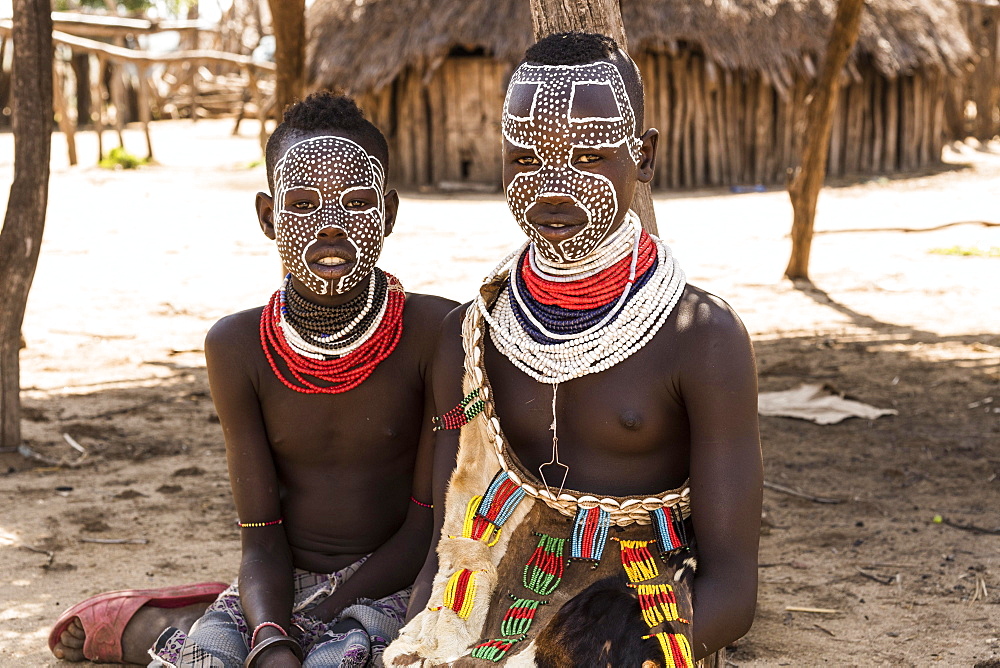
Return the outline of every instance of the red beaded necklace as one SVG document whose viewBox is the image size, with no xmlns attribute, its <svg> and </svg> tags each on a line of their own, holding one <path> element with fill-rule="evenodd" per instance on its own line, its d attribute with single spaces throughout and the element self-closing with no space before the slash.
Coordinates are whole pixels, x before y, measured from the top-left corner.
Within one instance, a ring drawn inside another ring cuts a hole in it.
<svg viewBox="0 0 1000 668">
<path fill-rule="evenodd" d="M 585 310 L 598 308 L 620 298 L 630 275 L 632 255 L 628 255 L 610 267 L 587 278 L 576 281 L 557 282 L 548 280 L 533 270 L 527 253 L 525 253 L 520 269 L 525 283 L 531 296 L 540 303 L 575 310 Z M 643 231 L 640 238 L 636 272 L 637 277 L 646 272 L 656 260 L 656 247 L 648 233 Z"/>
<path fill-rule="evenodd" d="M 280 290 L 273 294 L 268 305 L 262 311 L 260 323 L 260 336 L 262 348 L 276 377 L 290 389 L 307 394 L 339 394 L 355 388 L 371 375 L 377 365 L 392 353 L 401 338 L 403 326 L 402 316 L 405 298 L 402 286 L 393 275 L 386 273 L 389 285 L 385 312 L 376 330 L 369 339 L 356 349 L 340 358 L 325 360 L 315 359 L 301 355 L 288 344 L 281 327 Z M 272 350 L 281 358 L 292 379 L 287 378 L 280 370 Z M 306 375 L 320 380 L 330 385 L 319 385 L 309 380 Z"/>
</svg>

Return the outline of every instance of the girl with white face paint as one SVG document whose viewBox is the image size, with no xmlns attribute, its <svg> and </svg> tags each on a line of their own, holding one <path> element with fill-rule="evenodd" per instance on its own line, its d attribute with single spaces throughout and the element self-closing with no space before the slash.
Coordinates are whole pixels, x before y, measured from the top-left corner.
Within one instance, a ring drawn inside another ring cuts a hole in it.
<svg viewBox="0 0 1000 668">
<path fill-rule="evenodd" d="M 457 304 L 431 295 L 404 293 L 398 280 L 376 266 L 384 236 L 392 230 L 399 198 L 393 190 L 384 191 L 388 156 L 384 138 L 350 99 L 320 91 L 289 107 L 269 140 L 266 161 L 271 191 L 256 194 L 257 219 L 291 273 L 269 303 L 226 316 L 212 327 L 204 344 L 211 395 L 225 440 L 228 469 L 241 538 L 240 578 L 234 582 L 102 594 L 70 608 L 54 627 L 49 644 L 60 659 L 148 664 L 150 643 L 158 665 L 194 667 L 381 665 L 377 657 L 402 624 L 411 585 L 430 541 L 432 526 L 430 469 L 433 455 L 429 371 L 443 317 Z"/>
<path fill-rule="evenodd" d="M 594 251 L 624 215 L 619 198 L 619 186 L 611 175 L 600 174 L 591 151 L 619 149 L 628 153 L 636 164 L 640 161 L 642 143 L 637 134 L 635 115 L 620 73 L 612 63 L 598 62 L 584 65 L 555 66 L 522 64 L 513 75 L 505 101 L 502 126 L 504 140 L 516 148 L 530 151 L 531 155 L 515 154 L 520 165 L 535 168 L 515 173 L 506 186 L 507 200 L 514 217 L 545 258 L 553 262 L 565 263 L 579 261 Z M 581 216 L 574 226 L 582 228 L 566 239 L 547 238 L 531 220 L 533 210 L 546 203 L 566 203 L 578 209 Z M 625 207 L 632 199 L 629 192 Z"/>
<path fill-rule="evenodd" d="M 667 245 L 643 230 L 630 205 L 636 184 L 652 179 L 657 133 L 651 129 L 637 137 L 642 116 L 641 81 L 632 61 L 607 36 L 567 32 L 546 37 L 528 50 L 510 82 L 502 119 L 504 184 L 510 209 L 529 239 L 491 271 L 474 303 L 445 321 L 441 341 L 463 341 L 463 350 L 441 348 L 435 360 L 435 404 L 444 428 L 436 446 L 436 475 L 449 478 L 439 546 L 419 579 L 433 590 L 386 656 L 387 665 L 444 665 L 466 656 L 500 665 L 658 665 L 684 666 L 745 634 L 754 613 L 762 471 L 756 413 L 756 375 L 749 338 L 734 312 L 721 300 L 689 284 Z M 598 580 L 627 596 L 634 623 L 628 629 L 607 623 L 602 606 L 587 601 L 587 590 Z"/>
</svg>

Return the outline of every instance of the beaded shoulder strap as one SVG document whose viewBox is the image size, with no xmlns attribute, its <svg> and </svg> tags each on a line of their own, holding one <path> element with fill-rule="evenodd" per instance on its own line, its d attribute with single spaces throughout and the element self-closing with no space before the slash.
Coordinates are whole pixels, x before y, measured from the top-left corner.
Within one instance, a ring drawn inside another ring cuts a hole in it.
<svg viewBox="0 0 1000 668">
<path fill-rule="evenodd" d="M 463 345 L 465 353 L 465 369 L 484 404 L 480 416 L 485 422 L 487 435 L 491 441 L 500 466 L 508 475 L 511 481 L 522 489 L 528 495 L 539 500 L 567 517 L 575 517 L 579 509 L 600 508 L 609 513 L 611 525 L 651 524 L 651 512 L 664 508 L 678 508 L 684 518 L 690 515 L 690 492 L 688 480 L 679 488 L 647 496 L 617 497 L 599 497 L 567 489 L 557 496 L 550 492 L 525 470 L 507 444 L 495 408 L 492 389 L 485 371 L 484 352 L 486 325 L 479 308 L 474 302 L 468 307 L 463 324 Z"/>
</svg>

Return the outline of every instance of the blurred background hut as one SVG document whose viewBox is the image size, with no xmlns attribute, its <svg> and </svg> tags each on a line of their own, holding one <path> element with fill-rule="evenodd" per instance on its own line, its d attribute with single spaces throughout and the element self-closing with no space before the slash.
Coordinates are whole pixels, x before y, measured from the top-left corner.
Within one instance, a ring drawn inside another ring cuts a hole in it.
<svg viewBox="0 0 1000 668">
<path fill-rule="evenodd" d="M 804 125 L 805 96 L 818 68 L 835 5 L 834 0 L 734 0 L 726 3 L 673 0 L 621 0 L 631 54 L 641 68 L 646 87 L 646 125 L 661 131 L 655 188 L 783 184 L 798 154 L 797 140 Z M 512 69 L 531 42 L 530 10 L 524 0 L 316 0 L 309 11 L 309 86 L 343 90 L 357 96 L 362 107 L 386 133 L 392 148 L 391 177 L 395 183 L 412 187 L 493 188 L 500 186 L 499 123 L 505 85 Z M 863 176 L 915 170 L 940 164 L 942 146 L 960 132 L 961 89 L 973 51 L 955 0 L 871 0 L 866 6 L 859 41 L 846 70 L 831 141 L 829 176 Z"/>
<path fill-rule="evenodd" d="M 959 0 L 958 7 L 967 34 L 972 44 L 973 54 L 973 63 L 955 102 L 955 114 L 961 133 L 985 142 L 1000 134 L 1000 47 L 1000 2 L 996 0 Z"/>
</svg>

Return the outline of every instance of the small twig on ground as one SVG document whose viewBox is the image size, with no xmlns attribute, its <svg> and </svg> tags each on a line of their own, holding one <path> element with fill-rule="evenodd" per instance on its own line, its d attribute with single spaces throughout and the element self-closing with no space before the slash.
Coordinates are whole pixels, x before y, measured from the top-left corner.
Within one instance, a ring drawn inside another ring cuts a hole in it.
<svg viewBox="0 0 1000 668">
<path fill-rule="evenodd" d="M 878 568 L 889 568 L 910 569 L 917 568 L 919 565 L 898 563 L 880 562 L 872 562 L 861 566 L 861 568 L 871 569 Z"/>
<path fill-rule="evenodd" d="M 864 577 L 883 585 L 890 585 L 896 582 L 896 576 L 891 576 L 884 578 L 868 573 L 858 567 L 855 568 L 857 572 Z"/>
<path fill-rule="evenodd" d="M 204 350 L 196 348 L 197 349 L 172 349 L 168 354 L 169 356 L 173 356 L 190 353 L 204 353 Z"/>
<path fill-rule="evenodd" d="M 84 465 L 85 456 L 81 456 L 74 461 L 70 461 L 63 458 L 57 460 L 38 453 L 30 447 L 24 444 L 20 444 L 17 449 L 17 452 L 26 458 L 38 461 L 48 466 L 59 468 L 78 468 Z"/>
<path fill-rule="evenodd" d="M 1000 223 L 977 220 L 971 221 L 961 221 L 948 223 L 931 227 L 921 228 L 890 227 L 882 228 L 860 228 L 842 229 L 824 230 L 813 232 L 818 235 L 823 234 L 863 233 L 868 232 L 893 232 L 912 233 L 938 231 L 952 227 L 964 225 L 977 225 L 985 227 L 1000 227 Z"/>
<path fill-rule="evenodd" d="M 985 602 L 988 598 L 988 592 L 984 578 L 980 573 L 976 573 L 975 578 L 975 588 L 973 596 L 970 598 L 970 602 L 974 602 L 981 599 Z"/>
<path fill-rule="evenodd" d="M 53 562 L 54 558 L 54 553 L 51 551 L 38 548 L 28 545 L 23 544 L 19 546 L 20 548 L 31 552 L 45 555 L 47 559 L 45 567 L 51 566 Z"/>
<path fill-rule="evenodd" d="M 968 531 L 978 534 L 995 535 L 1000 535 L 1000 529 L 989 529 L 970 524 L 960 524 L 946 518 L 942 518 L 941 522 L 946 525 L 958 529 Z"/>
<path fill-rule="evenodd" d="M 836 637 L 836 635 L 832 632 L 818 624 L 814 624 L 813 626 L 819 630 L 827 634 L 832 637 Z"/>
<path fill-rule="evenodd" d="M 73 448 L 84 455 L 82 456 L 87 456 L 88 453 L 86 449 L 77 442 L 71 435 L 67 433 L 62 434 L 64 440 Z"/>
<path fill-rule="evenodd" d="M 833 609 L 792 606 L 786 606 L 784 611 L 791 612 L 798 612 L 818 614 L 840 614 L 841 611 Z"/>
<path fill-rule="evenodd" d="M 817 503 L 830 504 L 839 504 L 843 502 L 843 499 L 838 499 L 826 497 L 821 497 L 806 493 L 765 480 L 763 483 L 764 488 L 788 495 L 806 499 Z"/>
<path fill-rule="evenodd" d="M 104 544 L 148 544 L 148 539 L 111 539 L 89 538 L 79 538 L 79 542 L 85 543 Z"/>
</svg>

